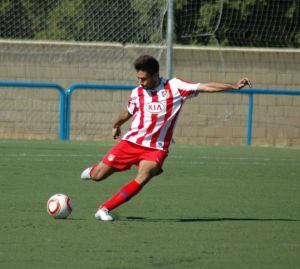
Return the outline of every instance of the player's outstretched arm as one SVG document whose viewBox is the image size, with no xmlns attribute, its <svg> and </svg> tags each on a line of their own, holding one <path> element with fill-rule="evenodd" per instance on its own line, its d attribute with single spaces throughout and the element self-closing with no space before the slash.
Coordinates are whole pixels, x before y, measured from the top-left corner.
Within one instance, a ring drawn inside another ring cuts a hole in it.
<svg viewBox="0 0 300 269">
<path fill-rule="evenodd" d="M 249 79 L 245 77 L 245 78 L 240 79 L 237 83 L 229 84 L 228 83 L 212 82 L 200 84 L 197 90 L 203 92 L 218 92 L 236 89 L 237 90 L 238 90 L 246 86 L 252 87 L 251 83 Z"/>
<path fill-rule="evenodd" d="M 123 110 L 122 110 L 118 118 L 114 124 L 113 123 L 112 134 L 113 138 L 116 139 L 120 137 L 121 133 L 121 125 L 128 121 L 132 116 L 128 111 L 129 110 L 125 109 Z"/>
</svg>

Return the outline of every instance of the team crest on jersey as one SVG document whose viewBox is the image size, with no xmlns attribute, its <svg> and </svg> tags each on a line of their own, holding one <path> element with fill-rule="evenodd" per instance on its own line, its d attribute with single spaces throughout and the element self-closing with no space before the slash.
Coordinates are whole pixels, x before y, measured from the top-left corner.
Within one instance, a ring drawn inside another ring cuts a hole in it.
<svg viewBox="0 0 300 269">
<path fill-rule="evenodd" d="M 115 155 L 111 154 L 109 154 L 108 157 L 108 161 L 110 161 L 110 162 L 114 160 L 115 159 Z"/>
<path fill-rule="evenodd" d="M 159 102 L 150 102 L 152 103 L 145 104 L 145 107 L 148 112 L 152 114 L 157 114 L 163 111 L 165 107 L 165 105 L 163 103 Z"/>
<path fill-rule="evenodd" d="M 160 91 L 161 96 L 164 98 L 168 98 L 170 95 L 169 90 L 168 89 L 164 89 Z"/>
</svg>

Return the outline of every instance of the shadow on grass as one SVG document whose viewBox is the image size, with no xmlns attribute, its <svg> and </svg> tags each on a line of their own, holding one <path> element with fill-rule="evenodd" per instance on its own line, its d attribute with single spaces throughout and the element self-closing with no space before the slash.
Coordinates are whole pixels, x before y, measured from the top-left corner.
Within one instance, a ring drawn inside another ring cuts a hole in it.
<svg viewBox="0 0 300 269">
<path fill-rule="evenodd" d="M 69 218 L 61 219 L 56 219 L 54 220 L 61 221 L 86 221 L 89 219 L 79 218 L 67 217 Z"/>
<path fill-rule="evenodd" d="M 185 222 L 183 223 L 190 222 L 212 222 L 233 221 L 244 221 L 265 222 L 271 221 L 278 222 L 295 222 L 300 221 L 299 219 L 278 218 L 241 218 L 235 217 L 237 218 L 229 217 L 215 217 L 187 218 L 181 218 L 167 219 L 169 218 L 164 219 L 139 217 L 130 216 L 128 217 L 119 217 L 120 222 L 121 221 L 131 221 L 152 222 Z"/>
</svg>

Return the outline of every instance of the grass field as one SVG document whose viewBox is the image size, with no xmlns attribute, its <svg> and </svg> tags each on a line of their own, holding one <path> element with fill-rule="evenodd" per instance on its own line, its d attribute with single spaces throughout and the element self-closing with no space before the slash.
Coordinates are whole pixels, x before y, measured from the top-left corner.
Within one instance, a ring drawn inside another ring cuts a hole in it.
<svg viewBox="0 0 300 269">
<path fill-rule="evenodd" d="M 110 148 L 111 144 L 89 142 L 11 141 L 0 141 L 0 268 L 105 268 L 109 269 L 164 268 L 300 268 L 300 149 L 190 146 L 184 145 L 174 145 L 165 163 L 163 174 L 150 182 L 137 197 L 114 211 L 118 219 L 110 224 L 94 220 L 94 213 L 97 206 L 112 195 L 124 184 L 134 177 L 136 169 L 116 174 L 102 182 L 82 182 L 79 177 L 81 171 L 98 160 Z M 46 213 L 46 201 L 52 194 L 61 192 L 68 194 L 75 203 L 74 211 L 68 220 L 54 220 Z"/>
</svg>

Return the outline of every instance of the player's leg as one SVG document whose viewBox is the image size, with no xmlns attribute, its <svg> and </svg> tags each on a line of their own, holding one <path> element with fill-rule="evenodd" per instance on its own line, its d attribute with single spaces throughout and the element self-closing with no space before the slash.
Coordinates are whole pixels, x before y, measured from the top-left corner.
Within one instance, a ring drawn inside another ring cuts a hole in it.
<svg viewBox="0 0 300 269">
<path fill-rule="evenodd" d="M 161 170 L 161 166 L 157 163 L 153 161 L 143 160 L 142 160 L 139 165 L 139 168 L 138 173 L 135 179 L 135 181 L 141 185 L 145 185 L 150 179 L 158 174 Z"/>
<path fill-rule="evenodd" d="M 153 161 L 142 160 L 139 165 L 139 169 L 136 178 L 132 180 L 121 188 L 112 198 L 102 204 L 99 208 L 95 215 L 96 219 L 107 220 L 113 220 L 113 218 L 109 215 L 109 211 L 115 208 L 128 201 L 139 192 L 146 183 L 159 172 L 161 168 L 159 164 Z"/>
<path fill-rule="evenodd" d="M 102 162 L 101 161 L 98 165 L 94 166 L 90 173 L 91 177 L 94 181 L 100 181 L 106 178 L 115 172 L 118 172 L 119 170 L 113 167 L 107 165 Z"/>
<path fill-rule="evenodd" d="M 81 179 L 83 179 L 87 180 L 91 179 L 95 181 L 100 181 L 106 178 L 115 172 L 119 171 L 119 170 L 113 167 L 107 165 L 102 162 L 98 163 L 100 164 L 95 164 L 94 166 L 87 168 L 83 171 L 81 175 Z"/>
<path fill-rule="evenodd" d="M 113 147 L 111 149 L 104 157 L 99 163 L 91 167 L 85 169 L 81 174 L 81 179 L 92 179 L 96 181 L 99 181 L 104 179 L 111 175 L 112 173 L 130 168 L 130 165 L 121 163 L 120 165 L 119 160 L 121 155 L 122 155 L 124 147 L 125 147 L 124 142 L 125 141 L 121 141 Z"/>
</svg>

